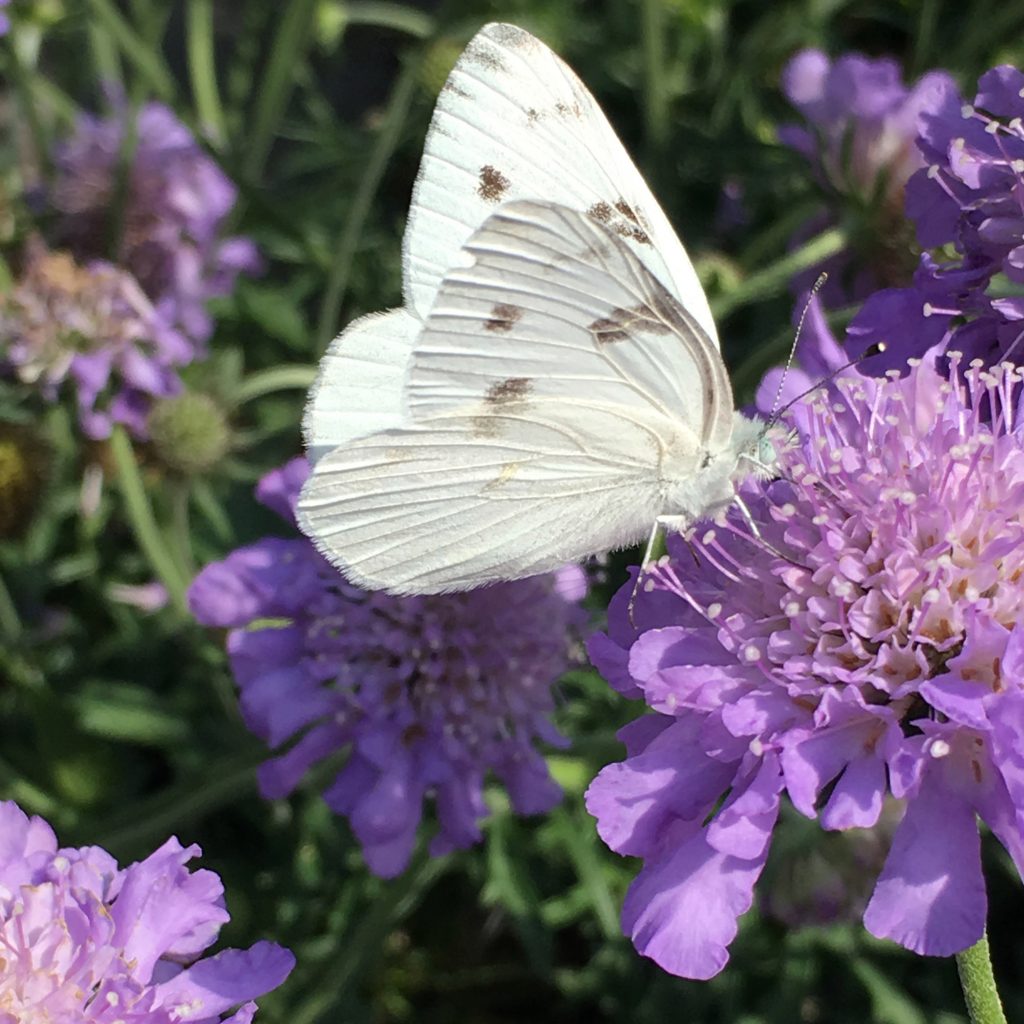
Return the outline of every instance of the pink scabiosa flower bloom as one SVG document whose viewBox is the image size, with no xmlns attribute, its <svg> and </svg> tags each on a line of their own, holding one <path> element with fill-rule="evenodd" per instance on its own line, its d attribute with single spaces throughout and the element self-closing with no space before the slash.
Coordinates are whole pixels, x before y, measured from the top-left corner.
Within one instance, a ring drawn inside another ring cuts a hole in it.
<svg viewBox="0 0 1024 1024">
<path fill-rule="evenodd" d="M 164 319 L 191 340 L 199 357 L 212 329 L 206 301 L 230 293 L 238 274 L 258 271 L 261 262 L 253 242 L 243 237 L 221 238 L 222 227 L 236 200 L 237 189 L 167 106 L 149 101 L 138 112 L 135 127 L 136 136 L 122 215 L 123 221 L 117 261 L 133 274 Z M 55 227 L 59 242 L 84 260 L 108 255 L 119 175 L 118 170 L 128 113 L 125 106 L 107 119 L 83 114 L 74 133 L 55 153 L 56 177 L 49 199 L 59 215 Z"/>
<path fill-rule="evenodd" d="M 189 590 L 189 604 L 200 623 L 229 628 L 228 649 L 246 723 L 272 747 L 285 749 L 261 767 L 259 778 L 264 797 L 276 798 L 288 795 L 315 763 L 345 750 L 348 760 L 324 796 L 331 809 L 348 818 L 371 870 L 384 877 L 396 875 L 407 867 L 428 797 L 436 806 L 438 829 L 430 847 L 436 855 L 480 840 L 479 822 L 488 815 L 482 788 L 489 772 L 505 784 L 516 812 L 533 815 L 550 809 L 561 797 L 537 744 L 565 745 L 548 719 L 553 709 L 552 686 L 570 666 L 571 634 L 580 623 L 577 601 L 585 589 L 582 571 L 574 567 L 561 574 L 498 584 L 469 593 L 407 598 L 364 591 L 346 581 L 305 538 L 268 538 L 235 551 L 201 571 Z M 301 457 L 261 480 L 258 498 L 294 523 L 294 506 L 310 468 Z"/>
<path fill-rule="evenodd" d="M 832 275 L 825 289 L 826 302 L 836 304 L 863 297 L 884 284 L 901 284 L 911 276 L 915 262 L 912 230 L 904 215 L 904 192 L 909 178 L 926 163 L 916 144 L 921 116 L 939 107 L 946 94 L 956 91 L 952 78 L 944 72 L 931 71 L 910 87 L 903 83 L 901 69 L 895 61 L 847 54 L 834 61 L 818 50 L 807 49 L 794 56 L 783 70 L 782 87 L 787 97 L 805 119 L 806 125 L 783 125 L 778 132 L 782 141 L 808 159 L 825 194 L 828 210 L 799 231 L 793 242 L 802 241 L 836 220 L 843 220 L 851 234 L 850 249 L 794 279 L 795 291 L 806 290 L 823 268 Z"/>
<path fill-rule="evenodd" d="M 963 368 L 952 354 L 947 374 L 918 362 L 904 379 L 847 374 L 793 409 L 800 441 L 779 454 L 782 479 L 746 496 L 756 530 L 735 513 L 694 530 L 689 552 L 680 538 L 670 538 L 669 554 L 647 572 L 630 621 L 628 584 L 612 603 L 608 633 L 592 638 L 590 656 L 612 684 L 655 710 L 624 730 L 627 759 L 604 769 L 587 792 L 602 837 L 616 851 L 645 860 L 624 904 L 624 925 L 640 951 L 674 974 L 704 979 L 720 971 L 766 858 L 782 797 L 827 830 L 876 827 L 888 793 L 905 809 L 863 919 L 869 931 L 922 954 L 951 955 L 981 938 L 987 912 L 976 815 L 989 826 L 1021 870 L 1024 866 L 1024 487 L 1024 421 L 1019 420 L 1022 372 L 1013 366 Z"/>
<path fill-rule="evenodd" d="M 0 371 L 38 388 L 45 400 L 55 400 L 62 386 L 69 386 L 76 398 L 82 431 L 93 440 L 109 436 L 113 423 L 122 423 L 139 438 L 146 435 L 146 421 L 153 399 L 175 394 L 182 388 L 176 367 L 188 362 L 193 354 L 192 345 L 159 314 L 130 273 L 103 260 L 80 266 L 67 252 L 52 252 L 36 239 L 28 245 L 23 272 L 10 292 L 0 297 Z"/>
<path fill-rule="evenodd" d="M 13 802 L 0 803 L 0 961 L 0 1020 L 6 1023 L 62 1021 L 91 1024 L 249 1024 L 257 1009 L 251 1000 L 281 985 L 295 964 L 293 954 L 272 942 L 260 941 L 247 950 L 229 949 L 211 956 L 203 956 L 228 918 L 219 877 L 209 870 L 190 871 L 185 864 L 200 853 L 197 846 L 182 847 L 174 837 L 142 861 L 121 869 L 111 855 L 97 847 L 59 848 L 53 832 L 43 819 L 27 816 Z"/>
</svg>

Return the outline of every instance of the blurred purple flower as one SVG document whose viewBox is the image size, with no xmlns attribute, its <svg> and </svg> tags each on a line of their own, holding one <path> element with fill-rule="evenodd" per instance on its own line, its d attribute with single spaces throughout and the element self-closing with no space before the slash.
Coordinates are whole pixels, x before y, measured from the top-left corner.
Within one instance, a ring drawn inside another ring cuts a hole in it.
<svg viewBox="0 0 1024 1024">
<path fill-rule="evenodd" d="M 853 250 L 860 250 L 858 259 L 846 252 L 795 278 L 794 289 L 806 291 L 823 268 L 832 274 L 823 296 L 832 305 L 863 297 L 879 286 L 901 282 L 912 272 L 914 256 L 903 210 L 906 181 L 925 163 L 915 144 L 921 118 L 939 107 L 956 85 L 945 72 L 929 72 L 910 88 L 904 85 L 897 62 L 849 54 L 833 62 L 819 50 L 805 50 L 793 57 L 783 71 L 783 91 L 810 126 L 785 125 L 779 130 L 781 140 L 807 158 L 830 198 L 831 211 L 799 231 L 793 242 L 802 242 L 837 218 L 848 222 Z"/>
<path fill-rule="evenodd" d="M 203 955 L 229 917 L 223 906 L 223 890 L 219 877 L 209 870 L 188 871 L 186 863 L 201 852 L 197 846 L 183 847 L 174 837 L 145 859 L 122 870 L 107 852 L 97 847 L 59 849 L 53 832 L 43 819 L 26 816 L 15 803 L 0 803 L 0 945 L 4 967 L 0 975 L 0 1019 L 7 1021 L 74 1021 L 83 1024 L 112 1024 L 118 1020 L 138 1024 L 249 1024 L 257 1008 L 251 1000 L 281 985 L 295 964 L 293 954 L 272 942 L 260 941 L 247 950 L 229 949 L 207 958 Z"/>
<path fill-rule="evenodd" d="M 305 539 L 267 539 L 237 550 L 203 570 L 190 587 L 189 604 L 200 623 L 229 628 L 228 648 L 247 725 L 273 748 L 292 745 L 260 768 L 260 787 L 267 799 L 287 796 L 316 762 L 346 750 L 347 761 L 324 796 L 332 810 L 348 817 L 371 870 L 382 876 L 396 876 L 409 863 L 427 796 L 436 803 L 439 830 L 430 847 L 435 855 L 479 841 L 479 823 L 488 813 L 482 794 L 486 774 L 493 773 L 505 784 L 517 813 L 546 812 L 561 796 L 535 743 L 565 744 L 548 719 L 553 707 L 552 686 L 570 665 L 570 632 L 579 624 L 580 570 L 495 585 L 469 593 L 424 597 L 402 597 L 366 592 L 348 583 Z M 256 493 L 260 500 L 293 521 L 294 503 L 310 468 L 301 457 L 263 478 Z"/>
<path fill-rule="evenodd" d="M 1024 112 L 1024 74 L 1011 66 L 1000 66 L 983 75 L 973 104 L 965 104 L 951 84 L 939 91 L 940 102 L 922 115 L 919 145 L 927 165 L 914 174 L 907 186 L 907 213 L 915 224 L 920 245 L 934 249 L 952 243 L 958 256 L 951 260 L 940 251 L 937 256 L 924 255 L 912 288 L 902 291 L 898 301 L 916 314 L 918 324 L 937 316 L 942 322 L 940 348 L 952 348 L 991 365 L 1011 355 L 1018 359 L 1024 335 L 1024 298 L 993 296 L 990 286 L 995 275 L 1001 272 L 1014 284 L 1024 283 L 1024 133 L 1021 123 Z M 871 320 L 872 312 L 861 314 Z"/>
<path fill-rule="evenodd" d="M 10 29 L 10 18 L 4 11 L 0 10 L 0 36 L 6 35 Z M 6 8 L 9 4 L 10 0 L 0 0 L 0 8 Z"/>
<path fill-rule="evenodd" d="M 168 107 L 154 101 L 141 106 L 136 119 L 136 139 L 126 185 L 118 261 L 134 275 L 163 318 L 193 341 L 199 355 L 213 328 L 205 306 L 209 299 L 230 293 L 238 274 L 256 272 L 261 262 L 253 242 L 245 238 L 220 238 L 223 225 L 236 200 L 236 188 Z M 127 107 L 107 119 L 83 114 L 73 135 L 55 152 L 56 176 L 50 199 L 60 216 L 57 226 L 58 239 L 82 260 L 106 255 L 116 203 L 119 164 L 127 115 Z"/>
<path fill-rule="evenodd" d="M 906 807 L 864 917 L 868 930 L 922 954 L 951 955 L 981 938 L 987 910 L 976 815 L 998 836 L 1020 870 L 1024 867 L 1024 435 L 1020 421 L 1021 371 L 1011 366 L 962 369 L 952 355 L 948 376 L 918 362 L 906 378 L 846 375 L 803 403 L 798 442 L 780 454 L 781 479 L 747 497 L 758 532 L 735 514 L 696 531 L 690 553 L 680 538 L 670 538 L 669 555 L 650 570 L 629 620 L 630 583 L 611 603 L 608 634 L 592 638 L 591 657 L 614 687 L 643 698 L 655 711 L 624 730 L 627 760 L 604 769 L 587 792 L 602 837 L 617 852 L 645 859 L 623 907 L 624 926 L 641 952 L 675 974 L 704 979 L 720 971 L 767 855 L 783 792 L 800 812 L 830 830 L 875 827 L 888 792 Z"/>
<path fill-rule="evenodd" d="M 69 380 L 76 396 L 82 430 L 93 439 L 108 437 L 114 423 L 122 423 L 139 438 L 146 435 L 146 418 L 153 398 L 175 394 L 182 386 L 175 367 L 189 361 L 194 351 L 188 341 L 160 315 L 128 272 L 100 260 L 81 267 L 67 252 L 51 252 L 35 239 L 27 248 L 24 270 L 12 290 L 0 298 L 0 371 L 38 387 L 45 399 L 54 401 L 61 385 Z"/>
</svg>

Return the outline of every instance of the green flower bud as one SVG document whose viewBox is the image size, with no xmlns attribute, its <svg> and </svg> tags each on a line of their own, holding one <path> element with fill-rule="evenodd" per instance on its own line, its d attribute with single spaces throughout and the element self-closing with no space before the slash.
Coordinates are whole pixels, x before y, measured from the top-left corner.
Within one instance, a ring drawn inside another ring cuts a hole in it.
<svg viewBox="0 0 1024 1024">
<path fill-rule="evenodd" d="M 210 396 L 194 392 L 186 392 L 180 395 L 159 401 L 149 415 L 148 426 L 152 445 L 159 459 L 170 469 L 184 475 L 198 475 L 210 470 L 224 457 L 230 446 L 230 432 L 225 413 Z"/>
</svg>

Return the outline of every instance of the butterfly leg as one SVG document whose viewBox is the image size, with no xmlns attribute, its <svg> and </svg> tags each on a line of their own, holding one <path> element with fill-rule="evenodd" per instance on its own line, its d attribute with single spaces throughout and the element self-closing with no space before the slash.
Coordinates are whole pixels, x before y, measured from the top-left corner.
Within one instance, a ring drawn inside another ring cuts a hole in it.
<svg viewBox="0 0 1024 1024">
<path fill-rule="evenodd" d="M 661 551 L 656 559 L 655 552 L 658 548 L 659 535 L 662 530 L 675 530 L 681 533 L 689 523 L 684 516 L 658 516 L 653 523 L 630 597 L 628 608 L 628 616 L 630 624 L 635 627 L 634 610 L 636 599 L 646 570 L 649 565 L 658 560 L 664 552 L 664 542 L 660 545 Z"/>
</svg>

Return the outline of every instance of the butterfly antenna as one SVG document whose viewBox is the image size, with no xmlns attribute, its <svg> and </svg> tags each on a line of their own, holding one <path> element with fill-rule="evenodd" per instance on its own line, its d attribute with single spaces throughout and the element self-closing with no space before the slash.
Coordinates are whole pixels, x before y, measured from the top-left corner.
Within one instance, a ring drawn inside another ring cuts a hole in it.
<svg viewBox="0 0 1024 1024">
<path fill-rule="evenodd" d="M 784 413 L 794 405 L 810 394 L 826 385 L 846 370 L 858 365 L 865 360 L 886 351 L 887 347 L 886 342 L 879 342 L 871 346 L 856 358 L 836 368 L 820 380 L 796 396 L 774 414 L 768 422 L 766 429 L 778 422 Z"/>
<path fill-rule="evenodd" d="M 769 422 L 775 422 L 776 414 L 783 391 L 786 378 L 795 358 L 797 348 L 805 322 L 812 302 L 829 278 L 827 272 L 822 272 L 818 277 L 809 292 L 799 319 L 794 338 L 773 402 Z"/>
</svg>

